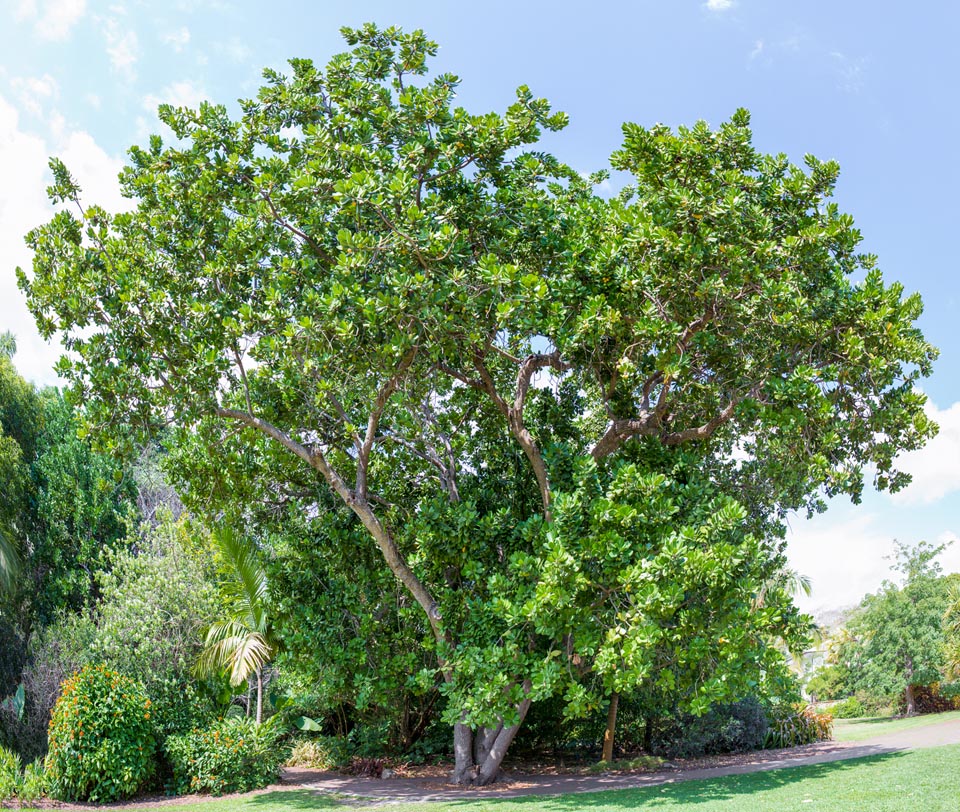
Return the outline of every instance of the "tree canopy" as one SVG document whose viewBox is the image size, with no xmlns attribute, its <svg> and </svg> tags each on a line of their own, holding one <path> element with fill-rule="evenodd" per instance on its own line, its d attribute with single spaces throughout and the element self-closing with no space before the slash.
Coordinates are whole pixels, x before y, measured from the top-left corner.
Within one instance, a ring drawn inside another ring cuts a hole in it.
<svg viewBox="0 0 960 812">
<path fill-rule="evenodd" d="M 631 584 L 639 584 L 674 553 L 688 565 L 654 611 L 675 612 L 698 561 L 729 577 L 733 560 L 771 572 L 783 567 L 777 527 L 786 510 L 819 507 L 823 493 L 859 497 L 868 471 L 877 487 L 896 490 L 908 480 L 894 465 L 897 452 L 918 447 L 935 432 L 915 386 L 937 355 L 916 326 L 921 300 L 882 280 L 874 257 L 857 252 L 861 237 L 851 218 L 830 201 L 839 167 L 807 156 L 804 168 L 754 150 L 745 110 L 717 128 L 624 125 L 624 142 L 610 163 L 633 178 L 612 200 L 595 194 L 593 183 L 535 146 L 543 130 L 561 130 L 567 119 L 523 86 L 506 112 L 475 115 L 455 106 L 457 76 L 427 74 L 436 46 L 421 33 L 368 26 L 343 32 L 351 49 L 321 69 L 306 59 L 292 59 L 290 76 L 265 70 L 266 84 L 235 119 L 221 105 L 159 109 L 178 141 L 132 148 L 120 182 L 133 210 L 115 215 L 85 203 L 66 166 L 54 159 L 53 201 L 71 205 L 27 237 L 35 256 L 32 271 L 17 274 L 43 335 L 62 334 L 67 352 L 58 366 L 86 407 L 90 428 L 122 447 L 138 431 L 175 423 L 185 449 L 177 465 L 195 496 L 237 497 L 252 464 L 269 468 L 281 483 L 320 477 L 342 508 L 352 512 L 429 623 L 453 708 L 459 780 L 492 781 L 531 700 L 562 691 L 581 696 L 574 660 L 591 673 L 596 647 L 576 645 L 584 613 L 559 613 L 569 624 L 538 622 L 520 599 L 527 578 L 555 605 L 583 587 L 562 583 L 589 545 L 622 544 Z M 691 476 L 720 488 L 709 517 L 652 538 L 629 524 L 668 505 L 673 480 L 654 468 L 624 470 L 637 456 L 656 466 L 672 454 L 690 456 Z M 740 666 L 753 644 L 703 662 L 717 677 Z M 642 592 L 621 597 L 643 624 L 650 618 Z M 496 487 L 504 463 L 517 479 L 509 504 Z M 759 594 L 766 579 L 752 569 L 741 589 Z M 716 631 L 709 618 L 691 618 L 707 637 Z M 564 521 L 589 534 L 564 540 Z M 328 503 L 309 496 L 298 499 L 304 511 Z M 770 620 L 788 625 L 770 597 Z M 585 470 L 597 471 L 595 484 L 584 487 Z"/>
</svg>

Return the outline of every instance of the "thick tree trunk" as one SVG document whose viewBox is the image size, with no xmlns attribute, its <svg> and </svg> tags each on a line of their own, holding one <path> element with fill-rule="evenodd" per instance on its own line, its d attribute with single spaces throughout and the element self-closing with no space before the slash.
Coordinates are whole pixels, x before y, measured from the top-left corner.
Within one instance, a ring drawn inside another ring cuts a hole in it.
<svg viewBox="0 0 960 812">
<path fill-rule="evenodd" d="M 256 723 L 258 726 L 262 721 L 262 704 L 263 688 L 262 673 L 261 669 L 257 669 L 256 675 L 257 689 Z"/>
<path fill-rule="evenodd" d="M 473 748 L 473 741 L 474 735 L 472 729 L 463 723 L 457 723 L 454 727 L 454 744 L 455 766 L 452 778 L 454 783 L 462 785 L 468 785 L 473 783 L 476 773 Z"/>
<path fill-rule="evenodd" d="M 620 694 L 614 691 L 611 696 L 610 703 L 608 710 L 607 725 L 604 734 L 602 750 L 602 761 L 607 762 L 612 762 L 613 757 L 617 714 Z"/>
<path fill-rule="evenodd" d="M 912 684 L 908 684 L 906 688 L 906 716 L 913 716 L 917 714 L 914 687 Z"/>
<path fill-rule="evenodd" d="M 503 760 L 530 707 L 532 701 L 528 698 L 523 700 L 517 708 L 519 719 L 517 724 L 506 728 L 503 724 L 494 727 L 481 729 L 476 732 L 464 724 L 455 724 L 454 737 L 455 768 L 452 778 L 456 784 L 485 786 L 495 782 L 499 778 Z M 531 687 L 530 680 L 523 682 L 524 694 L 529 694 Z"/>
</svg>

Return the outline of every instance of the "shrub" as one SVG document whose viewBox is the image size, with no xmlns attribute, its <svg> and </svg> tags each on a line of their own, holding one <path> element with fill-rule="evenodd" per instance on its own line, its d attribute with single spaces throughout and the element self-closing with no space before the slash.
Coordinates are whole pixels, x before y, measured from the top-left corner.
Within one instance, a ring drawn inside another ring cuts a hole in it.
<svg viewBox="0 0 960 812">
<path fill-rule="evenodd" d="M 715 706 L 702 716 L 678 715 L 662 721 L 652 736 L 651 749 L 655 754 L 669 757 L 696 757 L 704 755 L 735 752 L 744 752 L 761 748 L 764 744 L 768 727 L 767 717 L 760 702 L 751 696 L 735 703 Z"/>
<path fill-rule="evenodd" d="M 139 790 L 151 776 L 154 750 L 154 727 L 151 718 L 151 703 L 140 684 L 103 666 L 88 666 L 63 683 L 61 695 L 54 708 L 49 728 L 49 747 L 46 764 L 51 794 L 59 800 L 107 802 L 131 796 Z"/>
<path fill-rule="evenodd" d="M 8 800 L 16 795 L 19 784 L 21 763 L 19 755 L 8 749 L 0 746 L 0 801 Z"/>
<path fill-rule="evenodd" d="M 346 742 L 343 738 L 329 736 L 315 736 L 308 738 L 298 738 L 293 744 L 290 755 L 286 762 L 286 766 L 293 767 L 305 767 L 317 769 L 331 770 L 348 762 Z"/>
<path fill-rule="evenodd" d="M 933 683 L 929 685 L 913 685 L 916 713 L 921 714 L 940 713 L 954 710 L 960 707 L 960 703 L 950 688 L 943 687 L 938 683 Z M 904 692 L 899 699 L 898 711 L 903 714 L 906 710 L 906 700 Z"/>
<path fill-rule="evenodd" d="M 173 768 L 173 784 L 171 789 L 178 794 L 198 792 L 216 794 L 247 791 L 268 785 L 277 779 L 283 756 L 278 740 L 281 734 L 279 726 L 270 720 L 260 725 L 249 719 L 222 719 L 206 729 L 168 737 L 164 746 L 166 756 Z"/>
<path fill-rule="evenodd" d="M 855 696 L 851 696 L 830 706 L 829 713 L 836 719 L 848 719 L 864 717 L 867 713 L 865 706 L 859 698 Z"/>
<path fill-rule="evenodd" d="M 770 712 L 769 727 L 766 739 L 766 747 L 772 748 L 794 747 L 832 739 L 833 717 L 827 713 L 820 713 L 808 706 L 782 704 L 777 706 Z"/>
</svg>

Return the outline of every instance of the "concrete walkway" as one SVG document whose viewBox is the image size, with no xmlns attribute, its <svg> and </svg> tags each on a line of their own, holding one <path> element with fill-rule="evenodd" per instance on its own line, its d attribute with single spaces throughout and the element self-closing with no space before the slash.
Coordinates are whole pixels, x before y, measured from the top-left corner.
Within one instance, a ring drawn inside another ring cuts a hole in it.
<svg viewBox="0 0 960 812">
<path fill-rule="evenodd" d="M 960 744 L 960 719 L 887 734 L 856 742 L 825 742 L 803 747 L 772 751 L 758 751 L 738 763 L 710 767 L 668 770 L 646 773 L 618 773 L 590 775 L 518 775 L 512 782 L 479 789 L 456 789 L 435 779 L 395 778 L 385 780 L 344 776 L 330 773 L 317 773 L 316 779 L 304 784 L 314 790 L 366 799 L 370 805 L 402 803 L 520 797 L 530 795 L 552 795 L 645 787 L 696 779 L 703 779 L 824 763 L 900 752 L 912 749 Z"/>
</svg>

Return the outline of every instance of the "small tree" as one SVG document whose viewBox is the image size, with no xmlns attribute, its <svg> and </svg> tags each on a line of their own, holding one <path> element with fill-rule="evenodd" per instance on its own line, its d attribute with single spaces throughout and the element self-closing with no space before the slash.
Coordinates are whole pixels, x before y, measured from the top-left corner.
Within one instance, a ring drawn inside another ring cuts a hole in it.
<svg viewBox="0 0 960 812">
<path fill-rule="evenodd" d="M 947 607 L 947 585 L 935 560 L 944 547 L 921 542 L 913 547 L 896 542 L 894 570 L 903 576 L 903 584 L 886 581 L 877 593 L 866 597 L 848 625 L 849 641 L 840 648 L 841 665 L 848 664 L 855 688 L 862 688 L 876 695 L 893 699 L 904 696 L 906 715 L 916 714 L 914 686 L 928 684 L 939 680 L 944 658 L 943 618 Z"/>
<path fill-rule="evenodd" d="M 196 671 L 203 676 L 224 670 L 229 671 L 231 685 L 235 687 L 255 676 L 257 688 L 256 720 L 258 724 L 262 721 L 263 684 L 262 669 L 275 657 L 279 644 L 267 608 L 268 589 L 266 572 L 259 560 L 255 543 L 227 527 L 220 527 L 213 535 L 227 568 L 228 577 L 221 587 L 226 616 L 212 623 L 206 635 L 205 648 L 198 659 Z"/>
</svg>

